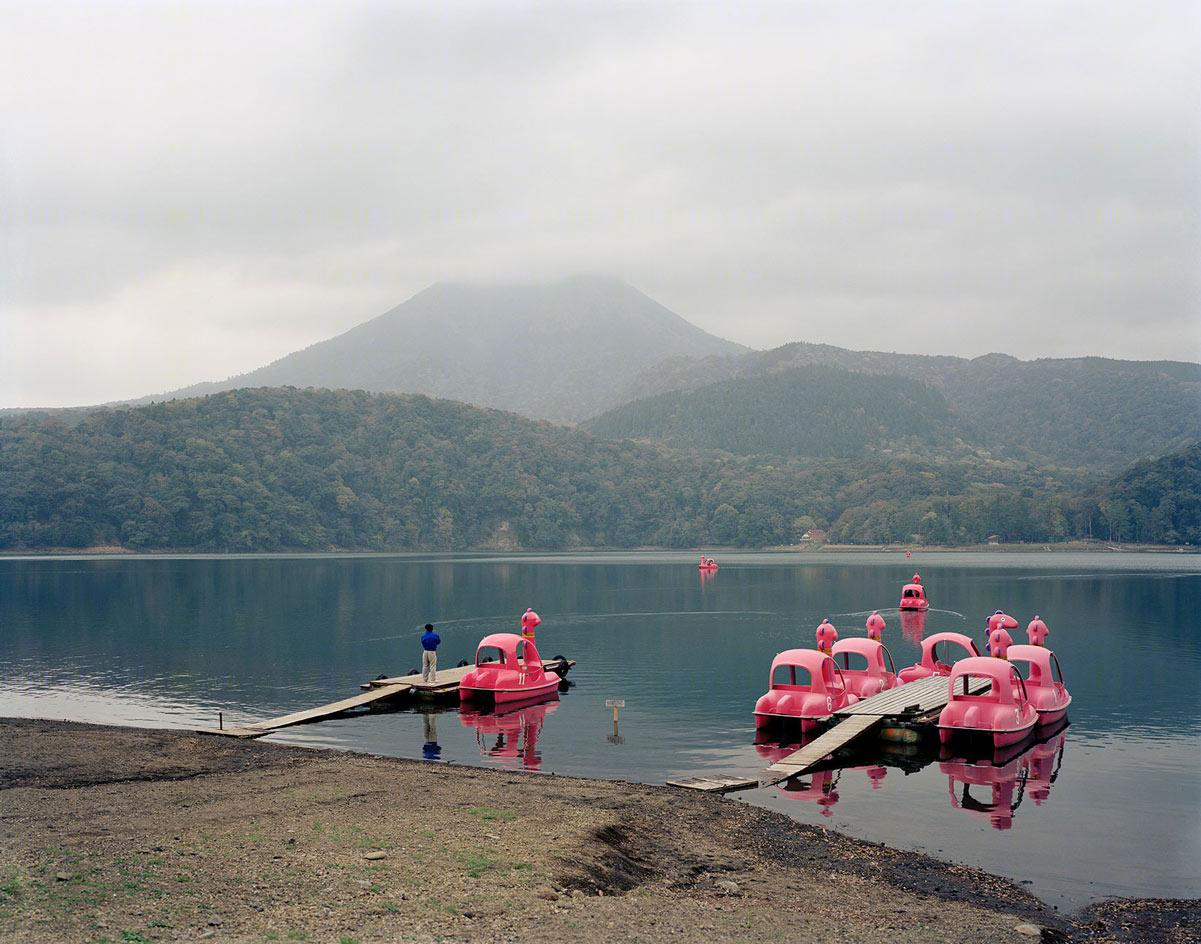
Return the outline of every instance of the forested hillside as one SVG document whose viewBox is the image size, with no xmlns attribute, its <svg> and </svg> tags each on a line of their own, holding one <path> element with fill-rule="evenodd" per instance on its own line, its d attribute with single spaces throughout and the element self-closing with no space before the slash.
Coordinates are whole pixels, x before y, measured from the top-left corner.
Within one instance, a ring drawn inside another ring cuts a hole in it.
<svg viewBox="0 0 1201 944">
<path fill-rule="evenodd" d="M 963 358 L 850 351 L 826 345 L 795 343 L 765 352 L 692 360 L 678 359 L 636 379 L 626 391 L 627 398 L 652 397 L 668 391 L 705 391 L 717 382 L 739 377 L 745 383 L 800 369 L 834 367 L 869 375 L 892 375 L 917 381 L 943 393 L 960 429 L 970 432 L 976 446 L 1024 460 L 1078 468 L 1098 468 L 1115 472 L 1141 459 L 1183 446 L 1201 436 L 1201 365 L 1178 362 L 1139 362 L 1093 358 L 1021 360 L 1003 355 L 989 355 L 969 360 Z"/>
<path fill-rule="evenodd" d="M 1160 458 L 1143 462 L 1113 480 L 1097 493 L 1098 504 L 1112 540 L 1175 544 L 1180 543 L 1201 544 L 1201 440 L 1182 450 Z"/>
<path fill-rule="evenodd" d="M 288 389 L 243 390 L 73 418 L 36 414 L 0 419 L 0 548 L 12 550 L 116 544 L 132 548 L 224 551 L 505 547 L 763 546 L 795 543 L 808 528 L 829 528 L 833 539 L 858 542 L 924 541 L 975 544 L 996 532 L 1006 541 L 1051 541 L 1108 532 L 1101 501 L 1139 495 L 1145 508 L 1159 507 L 1141 492 L 1150 476 L 1136 469 L 1111 496 L 1085 496 L 1080 480 L 1061 480 L 1020 462 L 964 453 L 948 459 L 881 449 L 855 459 L 752 459 L 719 452 L 688 452 L 609 441 L 509 414 L 421 397 Z M 1178 500 L 1180 536 L 1196 526 L 1196 504 Z M 1182 491 L 1196 472 L 1196 452 L 1187 454 L 1178 473 Z"/>
<path fill-rule="evenodd" d="M 953 445 L 958 425 L 942 393 L 916 381 L 894 376 L 863 374 L 820 365 L 751 378 L 736 378 L 687 392 L 676 391 L 626 404 L 583 424 L 583 429 L 607 438 L 651 439 L 673 446 L 723 450 L 737 454 L 859 458 L 869 447 L 911 448 L 938 447 L 941 453 Z"/>
</svg>

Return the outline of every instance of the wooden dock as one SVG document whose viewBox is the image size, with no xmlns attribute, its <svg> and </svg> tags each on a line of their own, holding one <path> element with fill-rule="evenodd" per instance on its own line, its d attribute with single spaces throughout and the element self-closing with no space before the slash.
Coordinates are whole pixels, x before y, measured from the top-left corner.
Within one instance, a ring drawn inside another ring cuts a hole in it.
<svg viewBox="0 0 1201 944">
<path fill-rule="evenodd" d="M 833 753 L 843 748 L 856 739 L 888 721 L 927 722 L 945 706 L 949 695 L 947 676 L 930 676 L 889 689 L 835 713 L 835 724 L 815 739 L 762 771 L 759 778 L 761 785 L 770 785 L 807 772 Z M 973 680 L 972 692 L 982 692 L 990 684 L 986 679 Z"/>
<path fill-rule="evenodd" d="M 322 706 L 296 712 L 286 715 L 241 726 L 212 729 L 204 729 L 203 733 L 216 734 L 240 738 L 257 738 L 285 727 L 326 719 L 371 703 L 399 696 L 409 691 L 409 686 L 400 684 L 373 688 L 366 692 Z"/>
<path fill-rule="evenodd" d="M 758 786 L 768 786 L 808 772 L 834 753 L 864 735 L 889 722 L 929 723 L 948 701 L 948 679 L 944 676 L 933 676 L 898 686 L 835 713 L 834 725 L 802 747 L 763 770 L 757 780 L 728 777 L 697 777 L 668 781 L 669 785 L 709 792 L 721 793 Z M 985 680 L 974 680 L 972 692 L 982 691 L 990 684 Z"/>
<path fill-rule="evenodd" d="M 239 726 L 202 729 L 202 733 L 215 734 L 240 738 L 257 738 L 286 727 L 324 720 L 372 703 L 408 695 L 423 698 L 457 697 L 460 680 L 475 667 L 473 665 L 438 670 L 433 681 L 425 681 L 420 673 L 397 677 L 372 680 L 361 685 L 363 693 L 325 705 L 295 712 L 282 716 Z M 566 662 L 568 669 L 575 665 L 574 660 L 544 660 L 543 667 L 550 668 Z"/>
</svg>

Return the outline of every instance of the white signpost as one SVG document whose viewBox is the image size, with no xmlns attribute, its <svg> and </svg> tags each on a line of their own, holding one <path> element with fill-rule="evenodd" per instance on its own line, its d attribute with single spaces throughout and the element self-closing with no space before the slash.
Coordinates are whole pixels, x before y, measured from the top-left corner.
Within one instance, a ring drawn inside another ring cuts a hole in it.
<svg viewBox="0 0 1201 944">
<path fill-rule="evenodd" d="M 612 743 L 619 744 L 623 743 L 624 739 L 619 735 L 619 710 L 625 706 L 625 699 L 606 699 L 605 706 L 613 709 L 613 733 L 606 739 Z"/>
</svg>

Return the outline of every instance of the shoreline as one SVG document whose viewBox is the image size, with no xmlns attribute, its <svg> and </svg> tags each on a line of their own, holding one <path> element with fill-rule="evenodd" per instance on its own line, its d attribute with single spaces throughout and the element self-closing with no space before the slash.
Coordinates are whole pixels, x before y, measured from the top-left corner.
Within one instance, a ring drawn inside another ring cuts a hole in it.
<svg viewBox="0 0 1201 944">
<path fill-rule="evenodd" d="M 370 550 L 331 547 L 321 550 L 230 551 L 185 549 L 138 550 L 114 545 L 70 548 L 0 549 L 0 559 L 79 558 L 99 557 L 168 558 L 274 558 L 324 556 L 392 557 L 397 556 L 436 557 L 462 555 L 523 556 L 660 553 L 694 556 L 700 553 L 721 554 L 771 553 L 804 555 L 905 553 L 922 554 L 1053 554 L 1061 553 L 1201 555 L 1201 548 L 1184 545 L 1127 544 L 1115 545 L 1097 541 L 1068 541 L 1046 544 L 910 545 L 902 544 L 864 545 L 828 544 L 766 546 L 757 548 L 712 546 L 704 548 L 637 547 L 633 548 L 596 547 L 575 547 L 550 550 L 530 548 L 492 548 L 484 547 L 450 550 L 426 549 Z"/>
<path fill-rule="evenodd" d="M 473 941 L 776 940 L 784 929 L 820 940 L 863 941 L 1057 940 L 1150 942 L 1199 940 L 1201 901 L 1124 900 L 1096 903 L 1070 916 L 1060 914 L 1015 883 L 988 873 L 852 838 L 745 804 L 672 788 L 414 761 L 161 730 L 0 718 L 0 938 L 26 941 L 176 940 Z"/>
</svg>

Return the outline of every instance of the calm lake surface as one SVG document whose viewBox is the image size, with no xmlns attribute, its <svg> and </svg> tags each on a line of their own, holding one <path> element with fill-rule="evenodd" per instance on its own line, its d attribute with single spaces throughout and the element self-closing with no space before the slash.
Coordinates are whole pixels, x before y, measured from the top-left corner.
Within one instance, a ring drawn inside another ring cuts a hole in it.
<svg viewBox="0 0 1201 944">
<path fill-rule="evenodd" d="M 420 663 L 418 626 L 434 621 L 442 637 L 441 667 L 471 657 L 482 634 L 517 630 L 520 614 L 530 605 L 545 619 L 536 636 L 542 654 L 574 657 L 573 686 L 555 702 L 500 716 L 406 711 L 372 713 L 285 730 L 269 740 L 382 754 L 649 782 L 707 773 L 753 776 L 784 749 L 756 743 L 752 709 L 775 652 L 813 644 L 814 627 L 828 616 L 844 635 L 862 635 L 865 617 L 878 608 L 887 621 L 884 639 L 899 667 L 916 661 L 919 635 L 952 629 L 982 640 L 985 616 L 1003 608 L 1024 625 L 1037 613 L 1046 620 L 1074 699 L 1066 732 L 1014 756 L 968 763 L 906 749 L 853 759 L 854 766 L 818 774 L 790 788 L 761 789 L 731 796 L 865 838 L 973 865 L 1027 882 L 1034 892 L 1065 911 L 1104 896 L 1201 897 L 1201 555 L 1026 553 L 898 554 L 720 554 L 720 572 L 702 579 L 692 555 L 661 553 L 530 556 L 361 556 L 0 559 L 0 715 L 185 728 L 259 719 L 336 700 L 381 673 L 403 674 Z M 922 625 L 898 617 L 899 587 L 920 570 L 933 606 Z M 624 698 L 618 738 L 605 699 Z"/>
</svg>

